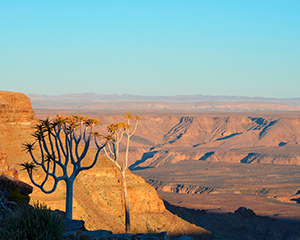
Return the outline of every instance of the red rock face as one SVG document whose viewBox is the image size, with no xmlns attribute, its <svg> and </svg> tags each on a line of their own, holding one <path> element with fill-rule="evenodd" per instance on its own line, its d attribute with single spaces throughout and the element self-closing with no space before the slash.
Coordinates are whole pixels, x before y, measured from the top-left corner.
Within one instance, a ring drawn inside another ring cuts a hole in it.
<svg viewBox="0 0 300 240">
<path fill-rule="evenodd" d="M 11 166 L 10 167 L 7 159 L 7 155 L 0 153 L 0 175 L 3 174 L 13 177 L 16 179 L 18 179 L 18 173 L 16 169 L 17 168 L 15 168 Z"/>
<path fill-rule="evenodd" d="M 35 121 L 36 119 L 35 115 L 31 107 L 31 103 L 30 100 L 25 94 L 21 93 L 17 93 L 4 91 L 0 91 L 0 122 L 8 122 L 12 123 L 17 122 L 28 122 Z"/>
</svg>

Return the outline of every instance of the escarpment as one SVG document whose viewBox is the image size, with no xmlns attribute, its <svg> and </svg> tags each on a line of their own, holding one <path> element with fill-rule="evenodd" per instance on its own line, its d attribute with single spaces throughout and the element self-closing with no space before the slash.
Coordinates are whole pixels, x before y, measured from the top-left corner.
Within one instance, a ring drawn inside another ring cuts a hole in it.
<svg viewBox="0 0 300 240">
<path fill-rule="evenodd" d="M 242 163 L 253 164 L 300 164 L 300 112 L 272 112 L 226 113 L 187 112 L 157 111 L 158 112 L 140 111 L 141 119 L 135 135 L 131 138 L 129 162 L 131 170 L 158 167 L 165 164 L 188 160 L 215 162 Z M 92 111 L 86 110 L 84 114 L 89 114 L 100 119 L 104 126 L 112 121 L 117 122 L 123 119 L 123 112 L 112 112 Z M 37 110 L 38 116 L 44 116 L 55 112 L 47 110 L 41 111 Z M 78 111 L 69 110 L 69 113 L 78 113 Z"/>
<path fill-rule="evenodd" d="M 29 123 L 36 120 L 36 118 L 34 112 L 31 107 L 31 104 L 30 100 L 25 94 L 21 93 L 10 92 L 4 91 L 0 91 L 0 120 L 1 122 L 18 123 Z"/>
<path fill-rule="evenodd" d="M 280 113 L 269 115 L 265 113 L 237 114 L 230 116 L 214 114 L 216 115 L 190 113 L 190 116 L 168 116 L 160 117 L 157 121 L 157 126 L 154 125 L 155 117 L 145 116 L 136 134 L 137 136 L 133 141 L 137 149 L 141 147 L 143 137 L 143 142 L 148 141 L 149 150 L 145 152 L 132 164 L 131 169 L 139 169 L 148 167 L 152 168 L 167 164 L 188 160 L 215 162 L 242 163 L 279 164 L 300 164 L 300 114 L 296 113 L 286 116 Z M 154 129 L 150 130 L 147 124 L 151 124 Z M 169 126 L 164 128 L 159 126 Z"/>
</svg>

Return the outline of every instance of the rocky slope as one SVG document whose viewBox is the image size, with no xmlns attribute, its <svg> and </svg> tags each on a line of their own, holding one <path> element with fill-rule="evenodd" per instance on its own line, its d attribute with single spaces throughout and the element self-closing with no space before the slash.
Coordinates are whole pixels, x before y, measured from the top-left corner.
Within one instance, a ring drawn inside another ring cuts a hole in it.
<svg viewBox="0 0 300 240">
<path fill-rule="evenodd" d="M 124 233 L 124 210 L 122 202 L 122 191 L 119 173 L 112 164 L 102 157 L 96 167 L 92 170 L 81 173 L 76 180 L 74 186 L 74 198 L 73 213 L 75 219 L 81 219 L 85 221 L 87 229 L 91 230 L 102 229 L 110 230 L 114 233 Z M 133 233 L 150 232 L 158 232 L 167 231 L 169 236 L 192 235 L 210 235 L 207 231 L 194 225 L 184 221 L 166 210 L 162 201 L 157 194 L 153 187 L 145 183 L 142 178 L 128 172 L 127 174 L 128 182 L 128 190 L 131 213 L 131 227 Z M 65 192 L 64 185 L 60 184 L 57 190 L 52 194 L 47 195 L 35 188 L 32 195 L 32 200 L 39 200 L 47 204 L 52 209 L 65 209 Z M 35 175 L 36 179 L 42 180 L 42 174 L 36 171 Z M 19 175 L 25 182 L 29 182 L 28 178 L 24 175 Z"/>
<path fill-rule="evenodd" d="M 29 200 L 29 194 L 32 194 L 33 187 L 19 180 L 4 174 L 0 174 L 0 239 L 11 239 L 12 236 L 3 235 L 3 231 L 9 234 L 7 226 L 13 227 L 12 226 L 14 219 L 20 214 L 28 214 L 28 209 L 32 210 L 34 208 L 28 204 Z M 82 220 L 74 220 L 66 219 L 64 228 L 63 239 L 68 240 L 93 239 L 95 240 L 102 239 L 100 240 L 111 239 L 147 239 L 160 240 L 158 239 L 167 240 L 169 238 L 166 232 L 162 232 L 137 234 L 112 234 L 112 231 L 100 230 L 88 231 L 85 226 L 85 222 Z M 52 212 L 53 216 L 64 218 L 64 212 L 57 210 Z M 37 227 L 36 223 L 33 223 L 27 233 L 32 235 L 32 230 Z M 203 234 L 202 236 L 195 236 L 201 239 L 207 239 L 211 237 L 208 233 L 207 237 Z M 16 225 L 12 228 L 15 228 L 13 231 L 17 230 L 15 227 L 23 227 L 20 225 Z M 26 215 L 29 217 L 35 218 L 37 215 Z M 13 235 L 15 233 L 10 230 L 9 232 Z M 193 239 L 189 237 L 183 236 L 187 239 Z M 40 233 L 34 232 L 35 236 Z M 37 239 L 45 239 L 41 237 Z M 51 211 L 50 213 L 49 218 L 51 215 Z"/>
</svg>

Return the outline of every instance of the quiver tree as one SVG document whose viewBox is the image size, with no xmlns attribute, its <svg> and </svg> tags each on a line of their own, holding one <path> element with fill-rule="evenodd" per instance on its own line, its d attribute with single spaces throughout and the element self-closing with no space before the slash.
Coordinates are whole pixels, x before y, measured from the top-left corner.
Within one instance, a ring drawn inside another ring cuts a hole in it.
<svg viewBox="0 0 300 240">
<path fill-rule="evenodd" d="M 123 200 L 125 212 L 125 229 L 126 233 L 130 233 L 130 212 L 128 196 L 127 188 L 126 175 L 126 171 L 128 167 L 128 157 L 130 137 L 135 133 L 137 126 L 138 120 L 140 120 L 139 116 L 137 115 L 133 117 L 130 113 L 125 114 L 125 118 L 126 122 L 112 123 L 108 125 L 107 129 L 111 137 L 111 141 L 107 143 L 107 144 L 104 148 L 106 155 L 110 161 L 114 163 L 117 168 L 121 173 L 122 182 L 123 196 Z M 125 149 L 125 156 L 121 164 L 119 157 L 120 147 L 120 143 L 125 135 L 126 140 Z M 131 130 L 131 122 L 134 121 L 133 128 Z"/>
<path fill-rule="evenodd" d="M 33 162 L 26 162 L 22 164 L 24 170 L 27 170 L 29 176 L 33 184 L 41 189 L 45 193 L 49 194 L 55 191 L 59 181 L 65 181 L 66 187 L 66 211 L 65 218 L 72 219 L 73 201 L 73 188 L 74 180 L 81 171 L 90 169 L 96 164 L 101 149 L 106 145 L 110 138 L 109 135 L 104 136 L 94 131 L 99 121 L 88 117 L 78 116 L 77 115 L 69 116 L 58 115 L 52 120 L 47 119 L 43 120 L 40 120 L 36 127 L 36 131 L 31 135 L 35 138 L 34 142 L 23 144 L 25 151 L 30 154 Z M 82 160 L 86 157 L 92 140 L 94 141 L 96 146 L 96 152 L 92 161 L 88 166 L 83 166 Z M 37 183 L 33 176 L 33 169 L 40 168 L 45 172 L 44 179 L 41 183 Z M 52 179 L 53 184 L 50 189 L 44 185 Z M 38 148 L 40 155 L 34 153 L 37 147 Z"/>
</svg>

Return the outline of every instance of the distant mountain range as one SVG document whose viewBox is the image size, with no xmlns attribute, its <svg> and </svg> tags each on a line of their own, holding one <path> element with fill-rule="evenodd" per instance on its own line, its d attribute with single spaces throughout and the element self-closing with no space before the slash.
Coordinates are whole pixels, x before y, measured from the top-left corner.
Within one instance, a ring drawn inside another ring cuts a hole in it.
<svg viewBox="0 0 300 240">
<path fill-rule="evenodd" d="M 249 97 L 235 96 L 221 96 L 199 95 L 188 95 L 166 96 L 146 96 L 126 94 L 121 95 L 113 94 L 78 93 L 71 93 L 57 96 L 32 94 L 26 94 L 31 100 L 33 109 L 56 109 L 91 110 L 179 110 L 222 111 L 300 111 L 300 98 L 289 98 L 291 99 L 277 98 Z"/>
</svg>

